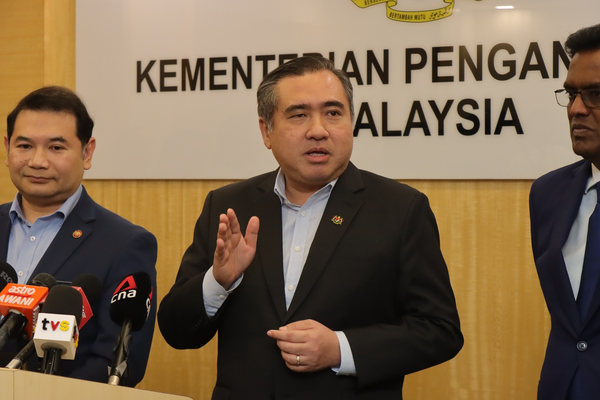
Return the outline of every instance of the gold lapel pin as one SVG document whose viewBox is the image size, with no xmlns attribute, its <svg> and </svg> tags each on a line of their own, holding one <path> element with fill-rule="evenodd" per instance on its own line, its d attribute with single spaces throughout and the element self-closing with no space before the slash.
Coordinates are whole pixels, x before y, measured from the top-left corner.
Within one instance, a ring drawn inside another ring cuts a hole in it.
<svg viewBox="0 0 600 400">
<path fill-rule="evenodd" d="M 332 219 L 331 221 L 335 224 L 337 225 L 341 225 L 343 222 L 343 218 L 337 215 L 335 215 Z"/>
<path fill-rule="evenodd" d="M 83 234 L 81 230 L 75 230 L 72 234 L 73 238 L 77 239 L 81 237 Z"/>
</svg>

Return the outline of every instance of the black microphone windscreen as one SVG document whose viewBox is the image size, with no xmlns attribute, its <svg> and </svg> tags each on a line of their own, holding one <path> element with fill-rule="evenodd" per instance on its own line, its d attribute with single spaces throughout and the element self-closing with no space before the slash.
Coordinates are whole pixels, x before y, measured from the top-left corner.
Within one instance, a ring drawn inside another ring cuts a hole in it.
<svg viewBox="0 0 600 400">
<path fill-rule="evenodd" d="M 56 279 L 51 275 L 46 273 L 38 273 L 32 280 L 31 278 L 30 284 L 36 286 L 47 287 L 48 289 L 52 289 L 56 283 Z"/>
<path fill-rule="evenodd" d="M 78 327 L 81 321 L 82 311 L 83 306 L 81 294 L 75 289 L 66 285 L 56 285 L 48 293 L 44 306 L 43 312 L 46 313 L 57 314 L 74 315 L 76 318 Z"/>
<path fill-rule="evenodd" d="M 137 272 L 125 278 L 116 289 L 111 300 L 110 313 L 111 320 L 121 327 L 126 320 L 130 320 L 132 324 L 132 330 L 137 331 L 142 328 L 148 316 L 152 298 L 152 285 L 149 275 L 145 272 Z"/>
<path fill-rule="evenodd" d="M 73 280 L 71 284 L 73 286 L 81 287 L 86 296 L 88 301 L 90 305 L 95 303 L 100 297 L 102 292 L 102 284 L 100 280 L 94 275 L 90 273 L 84 273 Z"/>
<path fill-rule="evenodd" d="M 9 283 L 18 283 L 18 277 L 13 267 L 9 264 L 0 260 L 0 291 Z"/>
</svg>

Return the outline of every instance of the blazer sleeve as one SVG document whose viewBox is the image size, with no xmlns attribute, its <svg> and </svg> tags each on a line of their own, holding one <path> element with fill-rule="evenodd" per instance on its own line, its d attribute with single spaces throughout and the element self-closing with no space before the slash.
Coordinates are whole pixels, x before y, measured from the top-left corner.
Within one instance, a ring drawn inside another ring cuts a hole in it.
<svg viewBox="0 0 600 400">
<path fill-rule="evenodd" d="M 400 378 L 405 375 L 447 361 L 456 355 L 462 347 L 464 340 L 460 330 L 459 318 L 446 264 L 441 253 L 438 229 L 435 219 L 425 195 L 419 193 L 414 199 L 407 213 L 398 245 L 398 278 L 396 298 L 396 323 L 377 323 L 344 331 L 349 341 L 355 362 L 359 386 L 363 387 Z"/>
<path fill-rule="evenodd" d="M 107 382 L 108 378 L 107 366 L 111 366 L 116 340 L 122 328 L 110 320 L 110 306 L 113 293 L 124 278 L 136 272 L 146 272 L 150 276 L 152 285 L 152 299 L 150 312 L 146 321 L 141 330 L 133 333 L 128 360 L 128 376 L 123 381 L 124 385 L 132 387 L 141 381 L 144 376 L 151 346 L 156 316 L 156 304 L 157 294 L 155 265 L 157 257 L 157 242 L 153 234 L 145 230 L 141 230 L 129 238 L 123 245 L 113 261 L 103 287 L 102 293 L 93 316 L 89 323 L 94 322 L 93 326 L 86 326 L 82 328 L 83 333 L 89 329 L 97 329 L 97 336 L 83 364 L 77 365 L 68 376 L 92 381 Z"/>
</svg>

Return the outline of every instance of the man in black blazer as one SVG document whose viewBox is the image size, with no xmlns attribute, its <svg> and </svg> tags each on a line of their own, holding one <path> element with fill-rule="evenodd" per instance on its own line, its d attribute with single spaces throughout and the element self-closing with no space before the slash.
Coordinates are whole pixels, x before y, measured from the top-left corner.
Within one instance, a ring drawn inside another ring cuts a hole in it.
<svg viewBox="0 0 600 400">
<path fill-rule="evenodd" d="M 551 329 L 538 389 L 538 399 L 580 400 L 597 398 L 600 390 L 600 294 L 597 283 L 600 264 L 591 261 L 600 243 L 587 233 L 594 234 L 592 215 L 596 206 L 598 189 L 595 185 L 600 179 L 600 75 L 600 25 L 582 29 L 569 36 L 565 44 L 567 51 L 572 58 L 563 89 L 555 91 L 558 104 L 567 108 L 573 152 L 585 159 L 551 172 L 536 180 L 532 186 L 530 196 L 530 209 L 532 244 L 537 271 L 551 318 Z"/>
<path fill-rule="evenodd" d="M 19 283 L 24 284 L 40 273 L 48 273 L 60 281 L 70 281 L 87 272 L 98 277 L 103 286 L 100 298 L 92 305 L 93 316 L 81 330 L 76 357 L 73 361 L 61 360 L 61 375 L 100 382 L 108 382 L 108 366 L 112 364 L 113 350 L 121 328 L 111 321 L 109 313 L 112 296 L 123 279 L 142 270 L 151 276 L 154 300 L 156 295 L 156 272 L 157 242 L 152 234 L 100 206 L 92 200 L 81 183 L 84 171 L 90 168 L 96 141 L 92 136 L 93 123 L 84 105 L 75 93 L 63 87 L 45 87 L 28 94 L 7 117 L 7 135 L 4 139 L 10 176 L 18 191 L 14 201 L 0 206 L 0 260 L 5 260 L 14 267 L 19 277 Z M 152 305 L 148 319 L 141 331 L 134 333 L 130 350 L 128 376 L 122 383 L 133 387 L 143 378 L 153 336 L 156 306 Z"/>
<path fill-rule="evenodd" d="M 410 187 L 356 168 L 349 160 L 352 149 L 352 87 L 346 75 L 323 57 L 301 57 L 280 66 L 264 78 L 258 90 L 259 123 L 265 147 L 272 150 L 280 169 L 210 192 L 196 226 L 193 242 L 184 255 L 175 284 L 161 304 L 158 315 L 160 329 L 169 344 L 178 349 L 202 347 L 219 331 L 217 380 L 212 399 L 359 399 L 401 399 L 404 375 L 441 363 L 455 356 L 463 344 L 455 301 L 439 242 L 437 226 L 426 197 Z"/>
</svg>

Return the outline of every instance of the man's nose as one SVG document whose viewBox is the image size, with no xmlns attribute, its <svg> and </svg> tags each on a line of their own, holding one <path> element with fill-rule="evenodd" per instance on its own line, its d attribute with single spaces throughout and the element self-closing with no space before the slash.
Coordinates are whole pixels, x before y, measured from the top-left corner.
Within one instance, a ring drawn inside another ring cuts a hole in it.
<svg viewBox="0 0 600 400">
<path fill-rule="evenodd" d="M 330 135 L 327 129 L 327 125 L 325 119 L 321 116 L 317 116 L 312 119 L 310 127 L 307 133 L 308 138 L 316 140 L 321 140 L 326 138 Z"/>
<path fill-rule="evenodd" d="M 569 115 L 573 116 L 576 115 L 588 115 L 589 113 L 589 109 L 584 103 L 581 96 L 581 93 L 576 93 L 572 103 L 568 110 Z"/>
<path fill-rule="evenodd" d="M 33 151 L 32 156 L 29 160 L 28 165 L 33 168 L 46 168 L 48 165 L 48 158 L 45 149 L 39 148 L 38 148 Z"/>
</svg>

